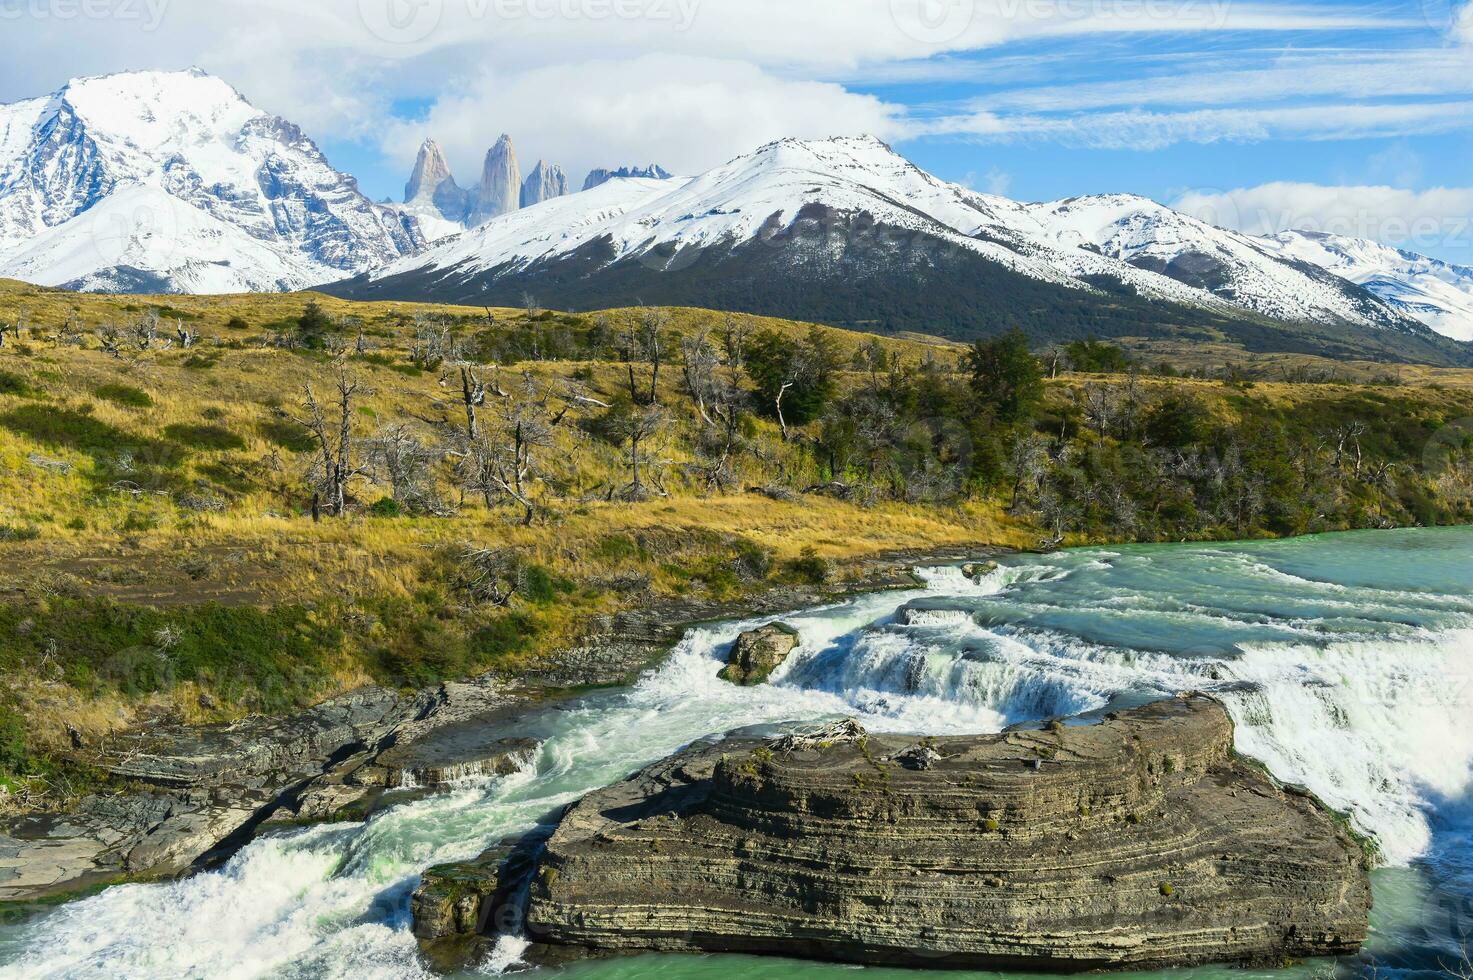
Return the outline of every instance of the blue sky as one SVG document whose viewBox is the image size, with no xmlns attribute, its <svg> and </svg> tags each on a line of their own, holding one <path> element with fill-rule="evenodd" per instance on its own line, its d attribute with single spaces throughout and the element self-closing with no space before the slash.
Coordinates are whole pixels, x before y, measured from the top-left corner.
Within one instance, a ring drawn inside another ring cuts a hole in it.
<svg viewBox="0 0 1473 980">
<path fill-rule="evenodd" d="M 539 157 L 564 165 L 577 185 L 591 166 L 657 162 L 686 174 L 706 169 L 772 138 L 874 132 L 927 170 L 982 190 L 1030 200 L 1115 191 L 1140 193 L 1251 232 L 1294 225 L 1363 235 L 1473 264 L 1473 0 L 1249 2 L 1245 0 L 313 0 L 94 0 L 115 10 L 112 19 L 58 17 L 68 0 L 0 0 L 7 57 L 0 60 L 0 101 L 51 91 L 71 76 L 135 68 L 202 67 L 232 82 L 257 104 L 300 123 L 374 198 L 398 197 L 421 139 L 439 139 L 463 185 L 476 182 L 481 158 L 500 132 L 512 133 L 526 169 Z"/>
</svg>

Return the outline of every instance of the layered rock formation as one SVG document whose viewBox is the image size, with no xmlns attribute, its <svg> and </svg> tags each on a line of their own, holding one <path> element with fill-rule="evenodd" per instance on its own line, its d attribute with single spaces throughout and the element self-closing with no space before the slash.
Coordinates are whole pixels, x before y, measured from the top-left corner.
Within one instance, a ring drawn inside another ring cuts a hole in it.
<svg viewBox="0 0 1473 980">
<path fill-rule="evenodd" d="M 503 134 L 486 156 L 481 183 L 476 191 L 466 220 L 468 225 L 475 226 L 500 215 L 519 210 L 522 178 L 514 147 L 510 135 Z"/>
<path fill-rule="evenodd" d="M 525 208 L 569 193 L 569 186 L 567 178 L 561 167 L 555 164 L 549 165 L 544 160 L 539 160 L 521 187 L 520 201 L 521 207 Z"/>
<path fill-rule="evenodd" d="M 799 643 L 798 632 L 783 624 L 771 624 L 741 634 L 732 646 L 727 665 L 718 675 L 723 679 L 740 686 L 754 686 L 765 682 L 776 669 L 782 665 Z"/>
<path fill-rule="evenodd" d="M 530 890 L 526 930 L 541 942 L 590 950 L 732 951 L 914 966 L 1076 971 L 1211 962 L 1262 962 L 1354 952 L 1365 938 L 1370 900 L 1366 855 L 1342 822 L 1306 793 L 1280 787 L 1232 752 L 1232 724 L 1222 705 L 1200 695 L 1150 705 L 1091 725 L 981 737 L 866 736 L 857 726 L 813 738 L 732 741 L 693 748 L 575 804 L 549 840 Z M 508 887 L 498 872 L 493 893 Z"/>
<path fill-rule="evenodd" d="M 150 877 L 173 875 L 212 864 L 246 842 L 259 827 L 275 822 L 333 819 L 364 815 L 380 796 L 409 776 L 429 784 L 455 778 L 457 764 L 494 770 L 509 768 L 532 747 L 525 740 L 493 739 L 477 747 L 437 737 L 446 729 L 464 730 L 506 705 L 508 697 L 491 684 L 445 684 L 410 697 L 374 687 L 353 692 L 283 720 L 255 716 L 230 725 L 168 727 L 119 739 L 90 758 L 98 767 L 138 788 L 127 793 L 89 795 L 69 812 L 31 815 L 0 823 L 0 903 L 40 899 L 127 876 Z M 452 743 L 467 753 L 458 759 L 450 751 Z"/>
</svg>

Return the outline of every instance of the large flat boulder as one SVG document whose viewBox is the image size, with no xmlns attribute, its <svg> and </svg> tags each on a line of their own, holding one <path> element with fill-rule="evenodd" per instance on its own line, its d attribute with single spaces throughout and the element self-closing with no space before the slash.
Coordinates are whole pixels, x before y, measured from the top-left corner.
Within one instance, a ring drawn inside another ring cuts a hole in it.
<svg viewBox="0 0 1473 980">
<path fill-rule="evenodd" d="M 813 739 L 747 740 L 695 747 L 574 805 L 551 837 L 531 885 L 526 928 L 540 942 L 589 950 L 727 951 L 912 966 L 1077 971 L 1224 962 L 1259 963 L 1354 952 L 1365 938 L 1370 900 L 1366 852 L 1344 823 L 1307 794 L 1278 786 L 1259 768 L 1232 753 L 1232 722 L 1219 702 L 1185 695 L 1090 724 L 992 736 L 924 738 L 866 735 L 854 725 Z"/>
</svg>

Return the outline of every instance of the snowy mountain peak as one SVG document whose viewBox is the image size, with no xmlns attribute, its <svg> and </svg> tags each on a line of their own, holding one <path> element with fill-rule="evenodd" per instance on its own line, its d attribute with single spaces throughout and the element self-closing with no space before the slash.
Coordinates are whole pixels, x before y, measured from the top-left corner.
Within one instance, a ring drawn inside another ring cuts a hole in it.
<svg viewBox="0 0 1473 980">
<path fill-rule="evenodd" d="M 0 273 L 44 284 L 103 289 L 211 292 L 305 287 L 351 274 L 417 250 L 425 241 L 415 221 L 363 198 L 354 179 L 333 169 L 317 147 L 297 126 L 256 108 L 228 83 L 197 69 L 181 71 L 144 71 L 75 79 L 50 96 L 0 107 Z"/>
<path fill-rule="evenodd" d="M 1060 247 L 1089 251 L 1212 293 L 1246 309 L 1278 320 L 1340 323 L 1405 330 L 1409 324 L 1405 314 L 1337 276 L 1268 247 L 1259 239 L 1215 226 L 1144 197 L 1125 193 L 1071 198 L 1027 207 L 1044 235 Z"/>
<path fill-rule="evenodd" d="M 1265 246 L 1291 259 L 1312 264 L 1375 293 L 1388 304 L 1446 336 L 1459 340 L 1473 341 L 1473 268 L 1461 266 L 1367 239 L 1292 229 L 1263 239 Z"/>
</svg>

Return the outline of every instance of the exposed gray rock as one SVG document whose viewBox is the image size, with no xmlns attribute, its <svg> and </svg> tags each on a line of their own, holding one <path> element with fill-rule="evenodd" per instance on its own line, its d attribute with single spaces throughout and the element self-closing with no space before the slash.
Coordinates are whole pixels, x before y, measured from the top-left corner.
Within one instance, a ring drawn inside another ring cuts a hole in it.
<svg viewBox="0 0 1473 980">
<path fill-rule="evenodd" d="M 570 193 L 567 177 L 561 167 L 555 164 L 549 165 L 540 159 L 521 187 L 520 206 L 524 208 Z"/>
<path fill-rule="evenodd" d="M 514 147 L 510 135 L 503 134 L 488 153 L 485 161 L 481 183 L 475 191 L 467 222 L 471 226 L 479 225 L 493 218 L 519 209 L 522 179 Z"/>
<path fill-rule="evenodd" d="M 1281 788 L 1232 752 L 1232 723 L 1220 703 L 1185 695 L 1090 725 L 990 736 L 925 739 L 875 735 L 795 747 L 753 740 L 695 747 L 575 804 L 548 842 L 530 891 L 526 930 L 541 942 L 587 950 L 729 951 L 911 966 L 1071 971 L 1222 962 L 1279 963 L 1283 958 L 1351 954 L 1365 939 L 1370 898 L 1366 855 L 1341 822 L 1310 796 Z"/>
<path fill-rule="evenodd" d="M 433 207 L 445 220 L 464 221 L 469 202 L 467 192 L 456 184 L 448 163 L 438 143 L 432 139 L 427 139 L 420 149 L 414 170 L 405 190 L 405 203 L 417 207 Z"/>
<path fill-rule="evenodd" d="M 30 816 L 0 827 L 0 901 L 32 900 L 121 876 L 169 876 L 209 864 L 247 841 L 256 827 L 269 822 L 337 819 L 364 814 L 400 774 L 377 760 L 387 748 L 402 753 L 443 727 L 464 724 L 505 704 L 507 699 L 490 680 L 480 683 L 446 684 L 409 698 L 374 687 L 353 692 L 286 719 L 249 718 L 231 725 L 165 727 L 116 741 L 102 753 L 97 763 L 120 778 L 156 787 L 148 792 L 88 797 L 68 813 Z M 494 749 L 481 744 L 467 761 L 495 766 Z M 442 776 L 458 762 L 441 742 L 436 758 Z M 503 754 L 526 746 L 501 746 Z"/>
<path fill-rule="evenodd" d="M 379 756 L 376 763 L 387 772 L 387 782 L 389 786 L 404 785 L 431 788 L 475 776 L 507 775 L 519 771 L 533 759 L 540 744 L 536 739 L 513 737 L 485 739 L 486 729 L 480 725 L 446 727 L 423 739 L 389 749 Z"/>
<path fill-rule="evenodd" d="M 613 170 L 605 168 L 597 168 L 591 171 L 586 178 L 582 189 L 586 191 L 616 178 L 638 178 L 669 179 L 672 175 L 661 167 L 654 164 L 642 167 L 636 167 L 626 166 Z"/>
<path fill-rule="evenodd" d="M 754 686 L 766 682 L 770 675 L 781 666 L 800 641 L 797 631 L 785 624 L 771 624 L 741 634 L 733 644 L 727 664 L 718 675 L 723 679 L 740 686 Z"/>
</svg>

